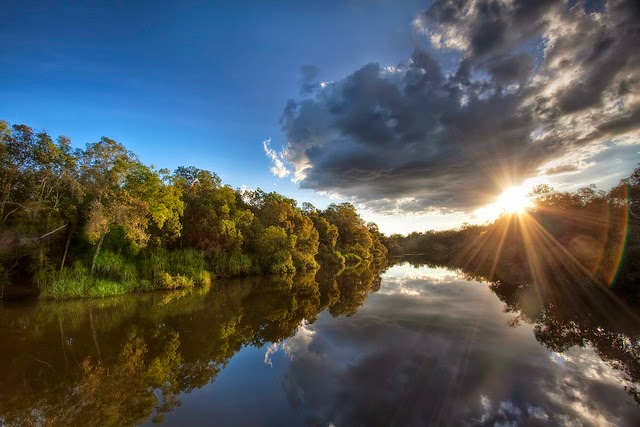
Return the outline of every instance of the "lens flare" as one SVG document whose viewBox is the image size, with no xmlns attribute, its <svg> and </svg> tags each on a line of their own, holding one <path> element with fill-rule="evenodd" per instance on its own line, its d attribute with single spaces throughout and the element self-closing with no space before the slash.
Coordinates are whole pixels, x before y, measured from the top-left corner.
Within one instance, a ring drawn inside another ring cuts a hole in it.
<svg viewBox="0 0 640 427">
<path fill-rule="evenodd" d="M 612 227 L 614 236 L 617 230 L 617 239 L 620 243 L 617 248 L 617 253 L 613 254 L 614 260 L 613 267 L 608 278 L 608 284 L 612 285 L 615 281 L 624 257 L 624 253 L 627 243 L 629 223 L 629 189 L 626 185 L 622 186 L 624 194 L 624 199 L 623 208 L 620 210 L 621 214 L 618 219 L 620 226 L 616 227 Z"/>
</svg>

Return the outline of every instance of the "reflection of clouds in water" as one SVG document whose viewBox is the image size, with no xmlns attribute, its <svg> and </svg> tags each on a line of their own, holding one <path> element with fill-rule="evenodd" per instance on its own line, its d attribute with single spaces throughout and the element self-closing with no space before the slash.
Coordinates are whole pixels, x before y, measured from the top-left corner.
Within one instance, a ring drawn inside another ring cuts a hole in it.
<svg viewBox="0 0 640 427">
<path fill-rule="evenodd" d="M 487 287 L 471 285 L 451 272 L 425 268 L 396 271 L 395 266 L 383 280 L 381 290 L 396 287 L 397 292 L 379 292 L 372 296 L 354 317 L 332 319 L 324 313 L 313 325 L 303 325 L 294 337 L 280 344 L 277 350 L 283 350 L 290 362 L 283 373 L 282 387 L 292 407 L 303 410 L 311 424 L 362 425 L 416 424 L 493 425 L 636 425 L 640 420 L 637 410 L 622 389 L 624 385 L 623 375 L 609 367 L 589 348 L 574 348 L 564 353 L 550 353 L 536 342 L 529 327 L 507 328 L 505 322 L 507 316 L 496 307 L 495 298 Z M 441 278 L 452 277 L 445 286 L 432 282 L 434 276 Z M 408 296 L 417 291 L 421 297 Z"/>
<path fill-rule="evenodd" d="M 614 369 L 602 361 L 594 351 L 588 348 L 573 348 L 564 353 L 552 353 L 551 359 L 563 369 L 557 370 L 558 386 L 561 390 L 548 390 L 548 397 L 559 405 L 567 405 L 567 412 L 573 412 L 585 420 L 589 420 L 595 425 L 607 426 L 612 425 L 624 425 L 624 420 L 615 414 L 611 413 L 606 416 L 593 404 L 593 394 L 601 394 L 601 402 L 612 398 L 607 395 L 607 390 L 613 389 L 622 385 L 629 385 L 623 373 Z"/>
<path fill-rule="evenodd" d="M 276 343 L 273 343 L 267 347 L 264 358 L 264 363 L 272 367 L 273 367 L 272 355 L 278 352 L 280 345 Z"/>
<path fill-rule="evenodd" d="M 382 278 L 383 281 L 395 278 L 402 279 L 421 279 L 429 281 L 430 279 L 436 282 L 440 282 L 447 278 L 455 279 L 458 277 L 453 270 L 442 267 L 425 267 L 427 266 L 415 267 L 406 261 L 404 264 L 397 265 L 383 273 Z"/>
<path fill-rule="evenodd" d="M 295 357 L 300 357 L 304 355 L 312 355 L 309 351 L 309 345 L 312 343 L 315 332 L 305 321 L 299 327 L 294 336 L 287 340 L 280 343 L 273 343 L 267 347 L 264 358 L 264 363 L 272 367 L 273 367 L 273 362 L 272 357 L 281 350 L 288 356 L 289 360 L 293 361 Z"/>
<path fill-rule="evenodd" d="M 502 401 L 497 404 L 493 404 L 487 395 L 480 395 L 480 403 L 483 413 L 477 420 L 482 424 L 500 426 L 520 425 L 528 421 L 531 422 L 535 420 L 546 425 L 549 421 L 550 417 L 545 410 L 539 407 L 526 404 L 521 408 L 513 402 L 509 401 Z M 573 423 L 569 422 L 564 425 L 572 425 Z"/>
<path fill-rule="evenodd" d="M 415 296 L 431 292 L 428 288 L 437 285 L 444 285 L 461 280 L 460 276 L 453 271 L 442 267 L 421 267 L 417 268 L 412 266 L 408 263 L 404 263 L 393 267 L 382 275 L 382 283 L 378 293 L 383 295 L 400 294 L 411 295 Z"/>
<path fill-rule="evenodd" d="M 582 349 L 574 348 L 567 352 L 563 353 L 552 352 L 551 360 L 557 363 L 570 373 L 580 372 L 585 376 L 593 380 L 614 384 L 626 381 L 625 375 L 620 371 L 613 369 L 610 365 L 603 363 L 598 355 L 592 349 Z"/>
</svg>

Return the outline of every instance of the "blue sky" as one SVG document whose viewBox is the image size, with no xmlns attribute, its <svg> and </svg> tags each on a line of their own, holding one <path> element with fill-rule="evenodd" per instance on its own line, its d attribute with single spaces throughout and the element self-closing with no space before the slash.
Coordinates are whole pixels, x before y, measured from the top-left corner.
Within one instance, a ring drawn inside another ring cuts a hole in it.
<svg viewBox="0 0 640 427">
<path fill-rule="evenodd" d="M 404 70 L 378 70 L 377 80 L 392 82 L 413 74 L 418 55 L 433 57 L 447 76 L 454 73 L 462 57 L 472 58 L 473 80 L 497 79 L 510 64 L 495 63 L 495 58 L 518 57 L 516 50 L 553 38 L 553 28 L 526 40 L 505 23 L 507 38 L 512 37 L 515 45 L 489 46 L 488 54 L 472 43 L 477 38 L 464 30 L 484 23 L 475 3 L 455 21 L 443 21 L 436 7 L 419 1 L 354 0 L 315 2 L 216 2 L 140 2 L 118 1 L 54 2 L 14 2 L 3 6 L 3 24 L 0 28 L 0 118 L 71 137 L 77 147 L 97 140 L 104 135 L 123 143 L 146 163 L 173 169 L 180 165 L 192 165 L 217 172 L 230 186 L 268 189 L 323 207 L 332 201 L 351 200 L 363 208 L 364 218 L 376 220 L 386 233 L 454 226 L 465 220 L 479 220 L 471 212 L 498 197 L 501 184 L 475 191 L 483 196 L 467 203 L 443 191 L 411 192 L 406 182 L 437 189 L 443 174 L 425 166 L 437 163 L 452 171 L 447 159 L 458 158 L 462 164 L 481 164 L 484 157 L 461 157 L 424 128 L 417 142 L 391 138 L 392 151 L 348 152 L 346 148 L 367 143 L 348 133 L 352 123 L 337 137 L 331 132 L 345 123 L 331 106 L 338 102 L 347 105 L 366 64 L 405 65 Z M 574 150 L 553 150 L 522 166 L 512 184 L 519 185 L 527 179 L 544 181 L 544 168 L 568 171 L 547 180 L 569 189 L 596 180 L 605 188 L 630 173 L 637 162 L 637 134 L 625 133 L 595 140 Z M 292 175 L 281 179 L 273 176 L 261 142 L 268 139 Z M 590 25 L 588 10 L 578 13 L 550 9 L 532 12 L 531 19 L 555 17 Z M 389 125 L 397 130 L 405 116 L 389 107 L 384 99 L 365 106 L 369 113 L 386 114 Z M 303 77 L 301 66 L 318 67 L 311 79 L 317 88 L 304 95 L 300 91 Z M 480 94 L 479 101 L 501 109 L 505 95 Z M 299 138 L 301 128 L 326 137 L 310 146 Z M 633 114 L 637 99 L 627 97 L 617 120 Z M 413 162 L 409 146 L 439 154 Z M 336 117 L 330 124 L 316 120 L 307 111 L 324 111 Z M 410 105 L 436 98 L 435 92 L 398 101 Z M 293 98 L 299 107 L 280 127 L 288 100 Z M 387 174 L 382 183 L 368 178 L 377 168 Z M 495 146 L 473 146 L 459 152 L 491 151 Z M 526 88 L 530 95 L 538 70 L 529 73 Z M 546 74 L 561 81 L 560 73 L 549 63 Z M 538 96 L 553 88 L 548 84 L 534 87 Z M 305 177 L 293 182 L 289 178 L 311 166 Z M 614 34 L 617 14 L 607 12 Z M 428 118 L 433 112 L 418 105 L 415 109 Z M 629 71 L 625 64 L 612 81 Z M 525 85 L 521 80 L 515 91 L 525 93 Z M 636 54 L 614 44 L 626 56 Z M 388 166 L 381 161 L 392 157 L 396 163 Z M 358 98 L 353 105 L 369 102 L 369 98 Z M 610 143 L 611 139 L 624 138 L 624 144 Z M 515 100 L 522 106 L 527 102 L 524 96 Z M 365 156 L 369 164 L 356 169 Z M 413 167 L 420 175 L 406 175 Z M 470 127 L 477 134 L 479 121 Z M 576 136 L 565 131 L 563 135 L 577 140 Z M 319 82 L 331 82 L 320 90 Z M 516 12 L 505 19 L 517 20 Z M 434 35 L 441 36 L 437 47 Z M 468 179 L 478 181 L 472 172 Z"/>
</svg>

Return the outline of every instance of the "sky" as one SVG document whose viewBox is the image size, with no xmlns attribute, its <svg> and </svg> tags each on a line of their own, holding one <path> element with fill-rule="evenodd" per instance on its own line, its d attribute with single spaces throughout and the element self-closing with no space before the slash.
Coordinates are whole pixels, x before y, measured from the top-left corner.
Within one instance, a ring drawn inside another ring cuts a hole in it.
<svg viewBox="0 0 640 427">
<path fill-rule="evenodd" d="M 213 171 L 234 188 L 262 188 L 325 208 L 329 203 L 351 201 L 366 220 L 374 220 L 386 234 L 455 227 L 464 222 L 483 222 L 495 214 L 500 195 L 510 187 L 546 183 L 562 191 L 593 184 L 606 191 L 632 172 L 640 160 L 640 8 L 634 1 L 472 0 L 434 1 L 355 0 L 314 2 L 241 0 L 220 2 L 26 1 L 5 3 L 0 31 L 0 118 L 71 138 L 77 148 L 108 135 L 139 155 L 144 163 L 171 169 L 190 165 Z"/>
</svg>

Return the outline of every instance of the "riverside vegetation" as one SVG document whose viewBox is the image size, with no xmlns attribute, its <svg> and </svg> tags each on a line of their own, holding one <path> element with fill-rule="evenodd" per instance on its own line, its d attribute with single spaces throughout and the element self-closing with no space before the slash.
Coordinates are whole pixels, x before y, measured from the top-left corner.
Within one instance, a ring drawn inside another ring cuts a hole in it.
<svg viewBox="0 0 640 427">
<path fill-rule="evenodd" d="M 226 276 L 252 275 L 266 273 L 289 274 L 315 270 L 320 263 L 338 267 L 387 256 L 387 249 L 382 243 L 383 237 L 374 223 L 365 223 L 350 203 L 333 204 L 323 211 L 307 203 L 298 208 L 296 201 L 273 192 L 237 190 L 223 184 L 216 173 L 194 167 L 178 167 L 174 172 L 145 165 L 120 143 L 106 137 L 81 149 L 73 149 L 69 138 L 60 135 L 55 142 L 46 132 L 0 121 L 0 286 L 2 295 L 37 293 L 46 298 L 91 297 L 111 296 L 134 291 L 189 288 L 210 285 L 210 274 Z"/>
<path fill-rule="evenodd" d="M 502 215 L 492 223 L 481 225 L 463 225 L 460 229 L 384 236 L 374 223 L 365 223 L 350 203 L 332 204 L 322 211 L 305 202 L 299 208 L 296 201 L 273 192 L 236 190 L 224 184 L 215 173 L 193 167 L 179 167 L 172 173 L 142 164 L 136 155 L 117 142 L 105 137 L 83 149 L 72 149 L 68 137 L 59 137 L 55 143 L 46 132 L 37 132 L 27 126 L 0 123 L 0 297 L 18 293 L 32 292 L 48 298 L 110 296 L 134 291 L 189 288 L 211 284 L 210 274 L 225 276 L 298 273 L 317 269 L 320 264 L 331 269 L 391 255 L 422 254 L 422 260 L 455 267 L 497 282 L 546 286 L 571 283 L 606 285 L 630 302 L 640 299 L 640 167 L 607 193 L 589 187 L 573 192 L 558 192 L 547 186 L 537 186 L 531 193 L 532 204 L 526 211 Z"/>
<path fill-rule="evenodd" d="M 546 288 L 570 288 L 572 284 L 589 284 L 609 289 L 629 302 L 640 303 L 640 166 L 633 173 L 608 192 L 594 190 L 593 186 L 580 189 L 574 192 L 558 192 L 545 185 L 535 187 L 531 193 L 531 207 L 520 213 L 504 214 L 492 223 L 483 225 L 464 225 L 457 229 L 441 231 L 414 232 L 406 236 L 393 235 L 384 241 L 391 255 L 420 254 L 419 260 L 462 269 L 490 281 L 520 285 L 533 284 L 543 292 Z"/>
</svg>

